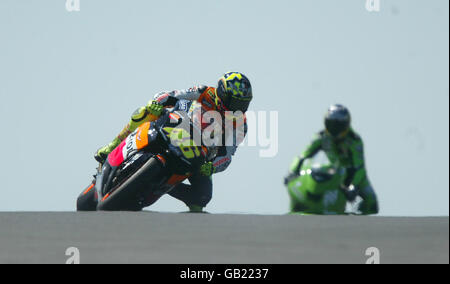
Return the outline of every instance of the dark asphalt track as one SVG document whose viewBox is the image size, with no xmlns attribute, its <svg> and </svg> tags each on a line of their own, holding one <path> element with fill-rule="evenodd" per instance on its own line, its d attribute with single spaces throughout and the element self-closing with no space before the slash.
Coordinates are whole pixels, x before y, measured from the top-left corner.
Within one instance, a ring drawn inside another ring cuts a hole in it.
<svg viewBox="0 0 450 284">
<path fill-rule="evenodd" d="M 449 263 L 449 218 L 400 218 L 341 216 L 279 216 L 156 213 L 152 212 L 129 213 L 125 212 L 103 213 L 0 213 L 0 263 L 65 263 L 67 258 L 65 252 L 68 247 L 76 247 L 80 250 L 81 263 L 260 263 L 366 263 L 365 250 L 369 247 L 377 247 L 380 251 L 380 263 Z"/>
</svg>

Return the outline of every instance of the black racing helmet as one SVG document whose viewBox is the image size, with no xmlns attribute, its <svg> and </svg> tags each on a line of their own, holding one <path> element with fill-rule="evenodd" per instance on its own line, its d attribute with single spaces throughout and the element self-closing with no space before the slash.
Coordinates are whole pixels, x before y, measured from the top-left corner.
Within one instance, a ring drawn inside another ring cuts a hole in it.
<svg viewBox="0 0 450 284">
<path fill-rule="evenodd" d="M 217 90 L 217 94 L 226 108 L 231 111 L 241 111 L 244 113 L 246 112 L 252 99 L 252 88 L 249 80 L 244 74 L 237 72 L 229 72 L 219 79 Z"/>
<path fill-rule="evenodd" d="M 327 133 L 336 139 L 341 139 L 345 137 L 350 129 L 351 120 L 351 116 L 349 111 L 344 105 L 336 104 L 329 107 L 327 114 L 325 116 L 325 128 Z"/>
</svg>

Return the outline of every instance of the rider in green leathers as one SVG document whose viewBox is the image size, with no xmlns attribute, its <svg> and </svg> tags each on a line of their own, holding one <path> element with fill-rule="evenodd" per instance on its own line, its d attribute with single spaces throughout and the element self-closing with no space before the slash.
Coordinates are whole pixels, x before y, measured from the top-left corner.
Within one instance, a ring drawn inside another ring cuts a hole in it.
<svg viewBox="0 0 450 284">
<path fill-rule="evenodd" d="M 325 118 L 325 129 L 317 134 L 310 145 L 306 149 L 294 162 L 289 174 L 285 179 L 285 184 L 299 176 L 302 165 L 305 159 L 311 158 L 321 150 L 324 151 L 331 163 L 347 168 L 347 175 L 343 185 L 341 187 L 351 201 L 360 196 L 363 200 L 359 206 L 359 210 L 363 215 L 377 214 L 379 209 L 377 197 L 370 183 L 366 173 L 363 150 L 363 142 L 360 136 L 354 131 L 350 125 L 351 119 L 350 113 L 347 108 L 341 105 L 333 105 L 329 108 Z"/>
</svg>

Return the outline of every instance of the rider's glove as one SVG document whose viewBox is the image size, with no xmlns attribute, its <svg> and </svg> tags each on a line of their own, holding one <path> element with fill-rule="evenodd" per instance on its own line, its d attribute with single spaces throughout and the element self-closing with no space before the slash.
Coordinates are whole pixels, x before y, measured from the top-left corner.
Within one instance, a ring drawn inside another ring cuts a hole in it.
<svg viewBox="0 0 450 284">
<path fill-rule="evenodd" d="M 163 105 L 156 100 L 154 100 L 146 106 L 147 112 L 151 115 L 158 117 L 162 114 L 164 107 Z"/>
<path fill-rule="evenodd" d="M 284 178 L 284 184 L 286 185 L 288 184 L 293 180 L 299 177 L 299 175 L 291 172 Z"/>
<path fill-rule="evenodd" d="M 95 153 L 94 157 L 99 163 L 103 164 L 106 160 L 110 152 L 111 153 L 121 142 L 121 140 L 120 139 L 116 137 L 112 142 L 105 146 L 101 148 Z"/>
<path fill-rule="evenodd" d="M 216 170 L 212 162 L 208 162 L 204 164 L 200 167 L 200 174 L 204 176 L 208 177 L 215 173 Z"/>
</svg>

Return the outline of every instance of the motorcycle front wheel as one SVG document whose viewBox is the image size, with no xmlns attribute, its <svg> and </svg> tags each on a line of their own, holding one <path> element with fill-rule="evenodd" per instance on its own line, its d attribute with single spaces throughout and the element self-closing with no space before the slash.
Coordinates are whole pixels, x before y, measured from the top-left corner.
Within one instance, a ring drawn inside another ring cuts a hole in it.
<svg viewBox="0 0 450 284">
<path fill-rule="evenodd" d="M 97 211 L 137 211 L 142 210 L 137 203 L 136 197 L 139 192 L 143 190 L 147 190 L 160 174 L 162 169 L 161 163 L 156 158 L 150 158 L 146 163 L 117 187 L 104 196 L 102 200 L 98 200 Z"/>
</svg>

